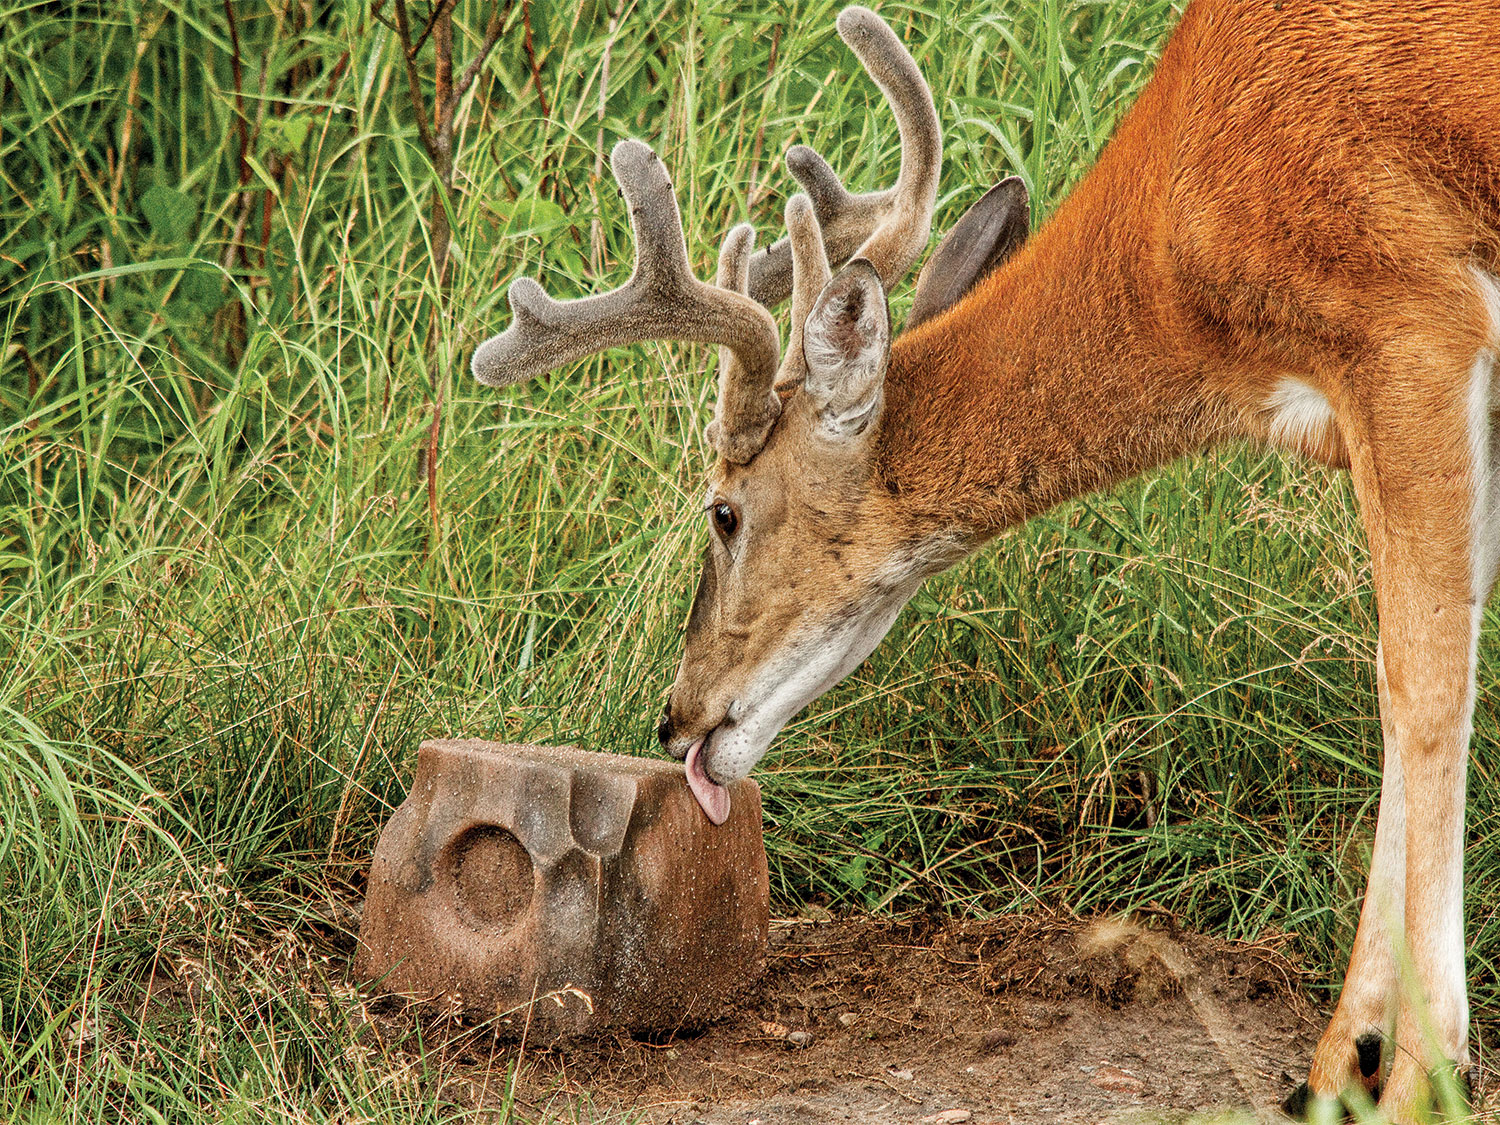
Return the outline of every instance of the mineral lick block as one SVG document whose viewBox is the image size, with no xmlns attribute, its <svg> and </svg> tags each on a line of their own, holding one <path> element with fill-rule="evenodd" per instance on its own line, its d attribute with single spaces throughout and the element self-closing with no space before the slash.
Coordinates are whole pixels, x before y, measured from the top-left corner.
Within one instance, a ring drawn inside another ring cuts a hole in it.
<svg viewBox="0 0 1500 1125">
<path fill-rule="evenodd" d="M 560 747 L 436 739 L 421 744 L 412 790 L 381 833 L 370 872 L 354 972 L 389 992 L 507 1020 L 518 1031 L 530 1019 L 530 1034 L 556 1038 L 611 1027 L 659 1030 L 700 1025 L 764 969 L 769 917 L 768 875 L 758 785 L 748 779 L 732 783 L 730 820 L 715 828 L 700 809 L 676 763 Z"/>
</svg>

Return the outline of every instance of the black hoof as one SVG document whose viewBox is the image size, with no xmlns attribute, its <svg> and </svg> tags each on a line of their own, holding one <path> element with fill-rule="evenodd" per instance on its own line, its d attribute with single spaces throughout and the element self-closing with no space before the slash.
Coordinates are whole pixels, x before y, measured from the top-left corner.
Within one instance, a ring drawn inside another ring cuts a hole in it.
<svg viewBox="0 0 1500 1125">
<path fill-rule="evenodd" d="M 1311 1099 L 1311 1092 L 1308 1083 L 1304 1081 L 1300 1084 L 1286 1097 L 1281 1106 L 1282 1113 L 1295 1120 L 1301 1121 L 1306 1120 L 1308 1103 Z"/>
<path fill-rule="evenodd" d="M 1282 1113 L 1293 1120 L 1306 1122 L 1314 1120 L 1314 1115 L 1310 1111 L 1314 1102 L 1319 1100 L 1310 1090 L 1308 1084 L 1304 1081 L 1295 1088 L 1282 1103 L 1281 1108 Z M 1347 1101 L 1340 1099 L 1326 1099 L 1337 1107 L 1337 1113 L 1330 1119 L 1342 1122 L 1354 1121 L 1354 1115 Z M 1316 1120 L 1323 1122 L 1330 1120 L 1328 1116 L 1318 1116 Z M 1370 1098 L 1376 1098 L 1377 1094 L 1371 1093 Z"/>
<path fill-rule="evenodd" d="M 1473 1089 L 1475 1072 L 1472 1067 L 1459 1070 L 1448 1070 L 1445 1075 L 1436 1071 L 1428 1075 L 1440 1107 L 1456 1110 L 1460 1121 L 1473 1114 L 1474 1103 Z M 1380 1034 L 1372 1032 L 1360 1037 L 1355 1043 L 1360 1073 L 1371 1088 L 1368 1095 L 1371 1101 L 1378 1101 L 1381 1089 L 1374 1081 L 1379 1075 L 1383 1042 Z M 1305 1080 L 1292 1091 L 1281 1104 L 1281 1110 L 1286 1116 L 1299 1121 L 1310 1121 L 1309 1111 L 1315 1098 Z M 1442 1107 L 1443 1098 L 1442 1091 L 1446 1078 L 1459 1101 L 1458 1107 L 1452 1106 L 1452 1093 L 1448 1097 L 1449 1105 Z M 1346 1100 L 1341 1098 L 1339 1120 L 1346 1122 L 1353 1120 L 1353 1113 Z"/>
<path fill-rule="evenodd" d="M 1383 1036 L 1377 1031 L 1369 1031 L 1357 1038 L 1354 1044 L 1356 1051 L 1358 1068 L 1371 1101 L 1378 1101 L 1379 1094 L 1378 1080 L 1382 1062 Z M 1289 1094 L 1282 1104 L 1282 1112 L 1297 1120 L 1308 1120 L 1310 1106 L 1314 1098 L 1307 1083 L 1303 1082 Z M 1352 1119 L 1353 1113 L 1346 1099 L 1340 1098 L 1342 1109 L 1341 1120 L 1347 1121 Z"/>
</svg>

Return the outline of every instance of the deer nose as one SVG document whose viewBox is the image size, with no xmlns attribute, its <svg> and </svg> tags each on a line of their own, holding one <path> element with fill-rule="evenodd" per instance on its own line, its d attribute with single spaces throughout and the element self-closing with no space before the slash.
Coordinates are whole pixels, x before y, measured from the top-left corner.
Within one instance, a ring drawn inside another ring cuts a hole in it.
<svg viewBox="0 0 1500 1125">
<path fill-rule="evenodd" d="M 670 713 L 670 709 L 665 709 L 657 729 L 657 736 L 660 743 L 664 748 L 668 746 L 673 736 Z"/>
</svg>

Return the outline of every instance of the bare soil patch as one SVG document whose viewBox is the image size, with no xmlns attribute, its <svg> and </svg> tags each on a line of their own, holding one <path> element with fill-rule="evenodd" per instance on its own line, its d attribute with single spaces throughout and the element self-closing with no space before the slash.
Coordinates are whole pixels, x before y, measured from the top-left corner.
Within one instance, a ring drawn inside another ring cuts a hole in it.
<svg viewBox="0 0 1500 1125">
<path fill-rule="evenodd" d="M 909 922 L 850 920 L 775 923 L 767 975 L 724 1018 L 706 1029 L 646 1041 L 625 1037 L 527 1051 L 517 1099 L 538 1110 L 586 1097 L 597 1119 L 637 1119 L 657 1125 L 814 1125 L 874 1122 L 953 1123 L 1181 1121 L 1205 1112 L 1270 1112 L 1303 1074 L 1321 1025 L 1276 943 L 1236 944 L 1141 923 L 1030 917 L 987 921 Z"/>
</svg>

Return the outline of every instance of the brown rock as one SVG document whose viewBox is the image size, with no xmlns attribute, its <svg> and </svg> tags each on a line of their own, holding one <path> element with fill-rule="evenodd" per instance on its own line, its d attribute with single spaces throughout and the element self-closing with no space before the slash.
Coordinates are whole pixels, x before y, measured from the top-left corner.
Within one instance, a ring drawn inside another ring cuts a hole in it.
<svg viewBox="0 0 1500 1125">
<path fill-rule="evenodd" d="M 1112 1092 L 1125 1093 L 1142 1093 L 1145 1088 L 1144 1080 L 1117 1066 L 1106 1064 L 1097 1067 L 1091 1077 L 1092 1084 L 1101 1089 Z"/>
<path fill-rule="evenodd" d="M 381 833 L 371 869 L 354 971 L 389 992 L 507 1019 L 517 1031 L 530 1017 L 531 1035 L 558 1037 L 611 1026 L 653 1031 L 701 1024 L 764 968 L 768 931 L 768 883 L 758 786 L 748 779 L 731 785 L 731 818 L 720 828 L 707 821 L 674 762 L 553 747 L 439 740 L 422 743 L 411 792 Z"/>
</svg>

